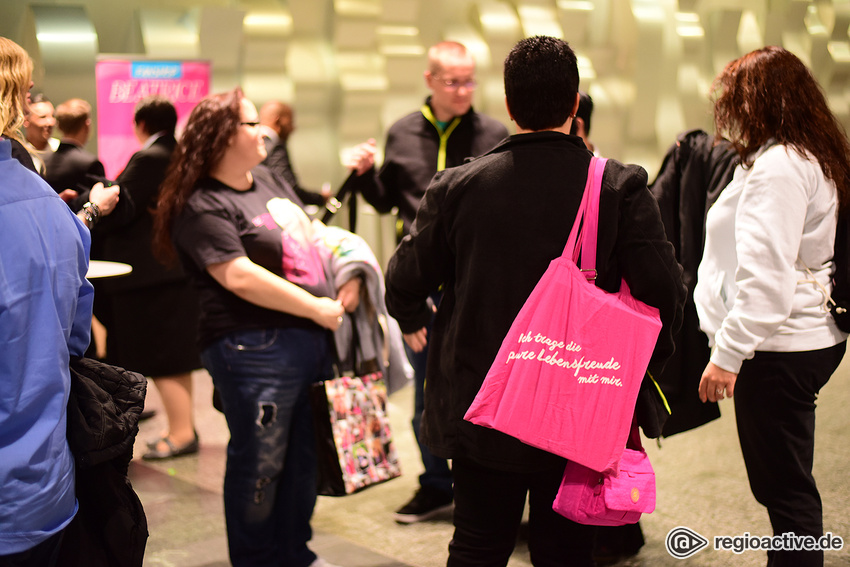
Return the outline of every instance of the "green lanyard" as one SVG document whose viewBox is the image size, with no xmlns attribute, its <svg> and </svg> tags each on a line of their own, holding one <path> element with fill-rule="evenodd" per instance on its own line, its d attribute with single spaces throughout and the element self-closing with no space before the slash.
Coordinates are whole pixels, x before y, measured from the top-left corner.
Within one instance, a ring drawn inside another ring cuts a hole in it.
<svg viewBox="0 0 850 567">
<path fill-rule="evenodd" d="M 439 143 L 437 163 L 437 171 L 443 171 L 446 167 L 446 161 L 447 145 L 448 139 L 453 131 L 461 121 L 461 117 L 455 117 L 448 125 L 445 130 L 441 129 L 429 106 L 426 104 L 421 107 L 421 112 L 426 119 L 435 127 L 439 135 Z"/>
</svg>

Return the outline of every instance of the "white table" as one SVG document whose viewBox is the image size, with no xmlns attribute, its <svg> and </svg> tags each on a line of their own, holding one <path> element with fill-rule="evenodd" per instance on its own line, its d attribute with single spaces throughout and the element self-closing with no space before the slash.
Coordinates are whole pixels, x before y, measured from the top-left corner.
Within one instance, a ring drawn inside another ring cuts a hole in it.
<svg viewBox="0 0 850 567">
<path fill-rule="evenodd" d="M 128 264 L 117 262 L 95 260 L 91 260 L 87 274 L 87 279 L 110 277 L 124 275 L 129 273 L 132 271 L 132 267 Z"/>
</svg>

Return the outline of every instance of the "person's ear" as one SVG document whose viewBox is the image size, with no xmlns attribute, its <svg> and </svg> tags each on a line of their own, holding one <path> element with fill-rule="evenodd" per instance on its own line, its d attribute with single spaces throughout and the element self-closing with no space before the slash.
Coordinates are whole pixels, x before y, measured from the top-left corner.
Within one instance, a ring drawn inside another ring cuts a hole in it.
<svg viewBox="0 0 850 567">
<path fill-rule="evenodd" d="M 576 98 L 575 103 L 571 112 L 572 117 L 573 116 L 577 116 L 576 115 L 578 111 L 580 99 L 580 95 L 577 91 L 576 96 Z"/>
</svg>

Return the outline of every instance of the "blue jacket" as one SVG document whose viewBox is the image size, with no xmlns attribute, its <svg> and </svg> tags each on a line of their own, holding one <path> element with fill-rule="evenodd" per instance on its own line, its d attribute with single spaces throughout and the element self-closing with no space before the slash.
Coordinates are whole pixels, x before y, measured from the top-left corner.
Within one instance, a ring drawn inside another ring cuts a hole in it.
<svg viewBox="0 0 850 567">
<path fill-rule="evenodd" d="M 89 344 L 93 293 L 92 285 L 86 280 L 90 242 L 89 232 L 51 188 L 38 176 L 11 158 L 11 143 L 5 139 L 0 142 L 0 555 L 12 554 L 32 548 L 64 528 L 72 520 L 77 508 L 74 487 L 75 477 L 73 459 L 66 438 L 66 411 L 70 386 L 69 357 L 82 355 Z"/>
</svg>

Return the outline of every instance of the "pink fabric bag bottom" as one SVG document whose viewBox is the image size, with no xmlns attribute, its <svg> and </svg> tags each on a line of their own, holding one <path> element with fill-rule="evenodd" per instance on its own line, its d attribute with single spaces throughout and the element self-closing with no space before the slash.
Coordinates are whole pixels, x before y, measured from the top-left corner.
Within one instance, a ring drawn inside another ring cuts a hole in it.
<svg viewBox="0 0 850 567">
<path fill-rule="evenodd" d="M 619 471 L 615 474 L 606 474 L 598 472 L 571 461 L 567 464 L 559 491 L 553 504 L 553 510 L 569 519 L 581 524 L 605 526 L 616 526 L 638 522 L 643 513 L 650 513 L 655 510 L 656 496 L 655 475 L 647 454 L 642 450 L 625 449 L 619 464 Z"/>
</svg>

